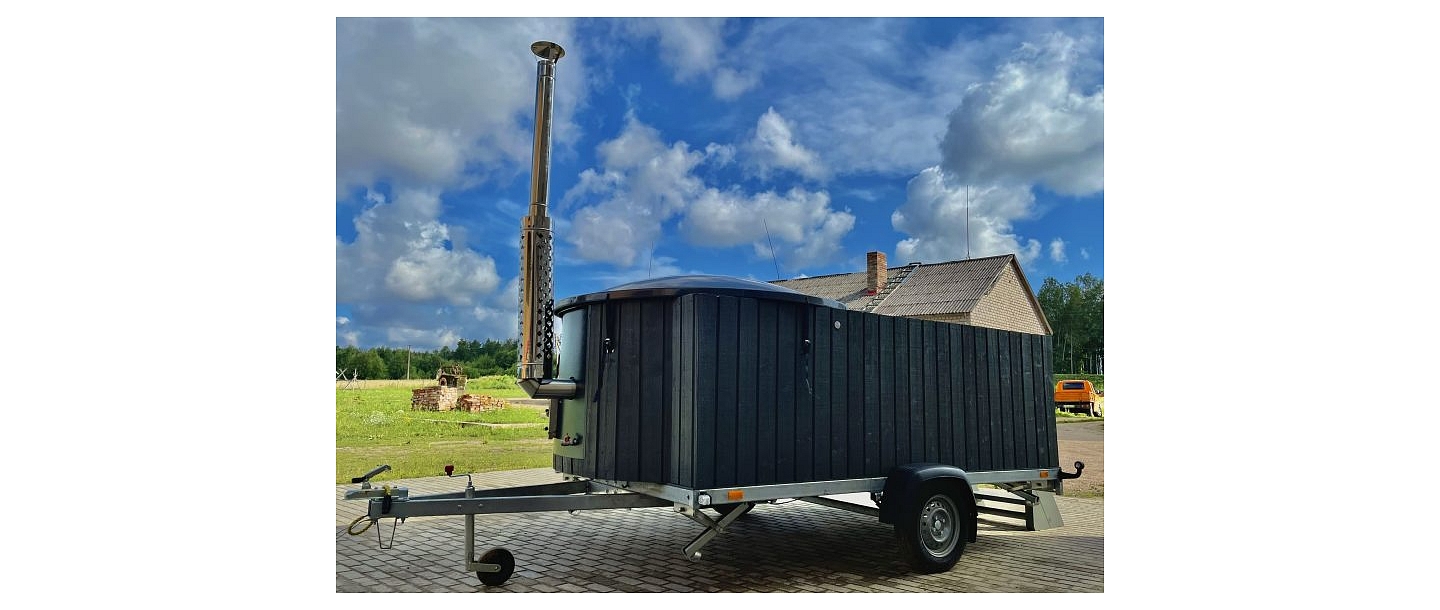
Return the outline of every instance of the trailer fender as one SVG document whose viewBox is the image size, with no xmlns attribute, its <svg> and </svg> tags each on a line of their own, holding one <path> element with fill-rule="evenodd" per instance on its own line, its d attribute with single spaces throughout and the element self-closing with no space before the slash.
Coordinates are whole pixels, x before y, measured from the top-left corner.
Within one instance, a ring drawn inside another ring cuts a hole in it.
<svg viewBox="0 0 1440 610">
<path fill-rule="evenodd" d="M 948 486 L 956 498 L 966 506 L 961 508 L 969 513 L 968 541 L 974 542 L 977 538 L 977 511 L 973 490 L 964 471 L 954 466 L 935 463 L 914 463 L 898 466 L 892 470 L 885 483 L 882 500 L 879 504 L 879 522 L 894 525 L 898 516 L 907 515 L 917 508 L 912 505 L 922 500 L 918 497 L 922 488 L 933 481 Z"/>
</svg>

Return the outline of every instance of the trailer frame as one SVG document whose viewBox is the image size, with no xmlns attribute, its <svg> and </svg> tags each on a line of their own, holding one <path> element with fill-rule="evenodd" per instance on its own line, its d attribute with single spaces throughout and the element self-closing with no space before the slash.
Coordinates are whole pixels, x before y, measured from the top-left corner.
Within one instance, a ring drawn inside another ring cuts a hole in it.
<svg viewBox="0 0 1440 610">
<path fill-rule="evenodd" d="M 357 534 L 385 519 L 392 519 L 391 546 L 397 526 L 410 517 L 465 516 L 465 570 L 473 572 L 487 586 L 502 585 L 514 571 L 514 557 L 507 549 L 497 548 L 475 557 L 476 515 L 536 512 L 647 508 L 669 508 L 705 527 L 682 551 L 691 561 L 702 558 L 701 549 L 759 504 L 788 500 L 798 500 L 886 520 L 880 509 L 828 497 L 867 492 L 878 507 L 884 505 L 887 488 L 896 489 L 896 479 L 911 471 L 901 466 L 891 476 L 710 489 L 692 489 L 673 485 L 639 482 L 598 480 L 566 475 L 563 482 L 476 490 L 472 474 L 453 474 L 447 466 L 447 476 L 468 478 L 464 491 L 411 496 L 405 487 L 372 488 L 369 479 L 390 467 L 383 466 L 351 481 L 362 486 L 346 492 L 345 500 L 367 500 L 367 512 L 355 521 L 369 519 L 369 526 L 356 532 L 352 523 L 351 534 Z M 1027 531 L 1063 526 L 1053 495 L 1062 491 L 1062 480 L 1079 476 L 1084 466 L 1077 461 L 1075 473 L 1065 473 L 1061 468 L 968 472 L 944 465 L 927 464 L 960 473 L 972 496 L 951 504 L 958 514 L 948 517 L 949 537 L 961 537 L 960 546 L 975 539 L 975 521 L 981 513 L 1024 520 Z M 907 506 L 918 498 L 890 498 Z M 988 484 L 1009 497 L 979 488 Z M 992 503 L 1024 507 L 1020 509 L 999 508 Z M 911 524 L 896 522 L 897 534 Z M 701 511 L 707 507 L 719 513 L 718 518 Z M 958 551 L 943 569 L 958 560 Z"/>
</svg>

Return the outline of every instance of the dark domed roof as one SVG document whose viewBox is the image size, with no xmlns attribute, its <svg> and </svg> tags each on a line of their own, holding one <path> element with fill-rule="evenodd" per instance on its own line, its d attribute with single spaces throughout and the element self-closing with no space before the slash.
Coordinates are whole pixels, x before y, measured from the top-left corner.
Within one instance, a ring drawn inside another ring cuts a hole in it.
<svg viewBox="0 0 1440 610">
<path fill-rule="evenodd" d="M 843 305 L 834 300 L 810 295 L 769 283 L 733 277 L 710 275 L 685 275 L 648 279 L 624 284 L 602 291 L 568 298 L 556 303 L 556 313 L 589 302 L 608 300 L 642 298 L 671 297 L 692 293 L 702 293 L 801 302 L 844 309 Z"/>
</svg>

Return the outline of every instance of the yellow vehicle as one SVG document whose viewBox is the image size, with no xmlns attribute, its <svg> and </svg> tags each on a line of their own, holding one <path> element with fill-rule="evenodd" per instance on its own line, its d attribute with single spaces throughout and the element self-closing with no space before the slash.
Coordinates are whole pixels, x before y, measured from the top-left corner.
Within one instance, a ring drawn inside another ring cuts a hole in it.
<svg viewBox="0 0 1440 610">
<path fill-rule="evenodd" d="M 1074 413 L 1084 413 L 1091 416 L 1098 416 L 1102 413 L 1099 401 L 1099 395 L 1090 381 L 1084 380 L 1060 380 L 1055 387 L 1054 400 L 1056 407 Z"/>
</svg>

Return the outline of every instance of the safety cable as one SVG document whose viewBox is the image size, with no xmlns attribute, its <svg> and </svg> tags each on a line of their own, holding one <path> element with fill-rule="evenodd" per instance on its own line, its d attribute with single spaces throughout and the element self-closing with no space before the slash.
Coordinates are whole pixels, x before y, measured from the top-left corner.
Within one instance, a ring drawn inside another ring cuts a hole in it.
<svg viewBox="0 0 1440 610">
<path fill-rule="evenodd" d="M 355 536 L 362 534 L 370 528 L 373 524 L 374 520 L 367 521 L 365 527 L 357 531 L 354 528 L 360 521 L 368 519 L 368 514 L 362 514 L 353 521 L 347 529 L 347 531 L 350 535 Z"/>
</svg>

